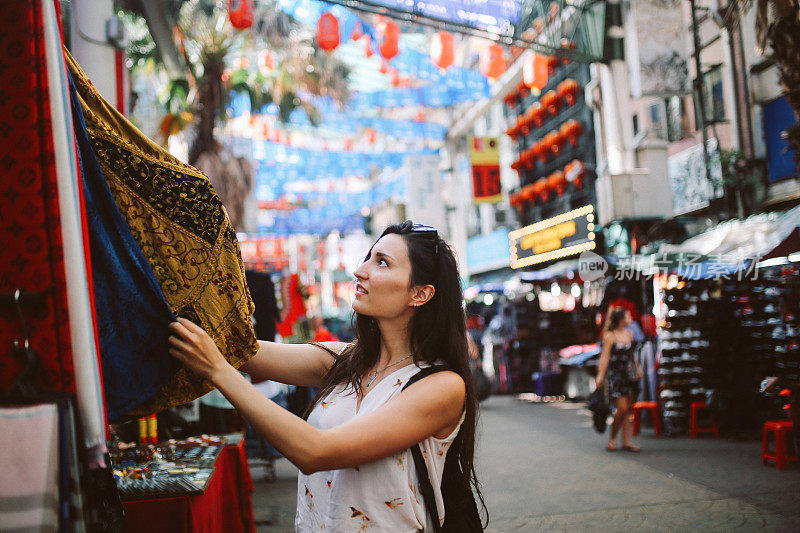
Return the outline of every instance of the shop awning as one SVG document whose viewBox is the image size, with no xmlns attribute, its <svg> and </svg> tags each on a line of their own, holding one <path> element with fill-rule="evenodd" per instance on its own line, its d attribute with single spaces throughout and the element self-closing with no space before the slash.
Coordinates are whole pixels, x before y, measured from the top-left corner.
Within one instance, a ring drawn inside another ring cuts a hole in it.
<svg viewBox="0 0 800 533">
<path fill-rule="evenodd" d="M 705 232 L 678 244 L 663 244 L 656 254 L 634 256 L 628 259 L 619 259 L 618 268 L 631 268 L 647 273 L 672 272 L 691 279 L 700 279 L 726 275 L 752 268 L 765 259 L 783 257 L 799 250 L 800 205 L 783 213 L 767 213 L 752 216 L 744 220 L 736 219 L 724 222 Z"/>
</svg>

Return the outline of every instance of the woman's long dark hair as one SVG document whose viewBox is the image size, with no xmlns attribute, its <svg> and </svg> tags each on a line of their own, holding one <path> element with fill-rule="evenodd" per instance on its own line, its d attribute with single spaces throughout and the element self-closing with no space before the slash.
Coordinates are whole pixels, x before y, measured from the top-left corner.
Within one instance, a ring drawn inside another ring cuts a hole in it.
<svg viewBox="0 0 800 533">
<path fill-rule="evenodd" d="M 381 235 L 396 234 L 401 236 L 406 243 L 411 265 L 410 286 L 433 285 L 435 289 L 434 296 L 417 310 L 412 319 L 410 344 L 414 353 L 414 363 L 442 364 L 459 374 L 464 381 L 466 389 L 465 404 L 465 418 L 452 447 L 458 457 L 465 485 L 473 487 L 486 513 L 486 508 L 474 467 L 474 455 L 477 414 L 477 402 L 472 383 L 466 335 L 466 322 L 457 261 L 449 245 L 433 230 L 427 231 L 415 226 L 410 220 L 401 224 L 388 226 Z M 337 359 L 323 381 L 319 392 L 306 413 L 306 417 L 317 403 L 339 385 L 346 385 L 361 394 L 361 378 L 379 362 L 381 343 L 381 336 L 376 319 L 354 312 L 353 323 L 356 341 L 352 347 Z M 369 260 L 372 252 L 371 248 L 364 260 Z"/>
<path fill-rule="evenodd" d="M 617 330 L 628 312 L 628 310 L 622 307 L 615 307 L 610 310 L 608 315 L 606 331 L 613 331 Z"/>
</svg>

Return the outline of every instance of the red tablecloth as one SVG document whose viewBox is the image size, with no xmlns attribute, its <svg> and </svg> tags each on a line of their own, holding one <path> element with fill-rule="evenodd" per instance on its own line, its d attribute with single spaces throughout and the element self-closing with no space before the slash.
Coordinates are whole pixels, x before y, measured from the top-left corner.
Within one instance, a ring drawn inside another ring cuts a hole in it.
<svg viewBox="0 0 800 533">
<path fill-rule="evenodd" d="M 244 439 L 237 445 L 224 447 L 217 460 L 214 472 L 202 495 L 159 499 L 122 502 L 129 533 L 143 532 L 150 533 L 206 532 L 210 533 L 225 532 L 255 532 L 255 525 L 252 502 L 253 485 L 244 447 Z"/>
</svg>

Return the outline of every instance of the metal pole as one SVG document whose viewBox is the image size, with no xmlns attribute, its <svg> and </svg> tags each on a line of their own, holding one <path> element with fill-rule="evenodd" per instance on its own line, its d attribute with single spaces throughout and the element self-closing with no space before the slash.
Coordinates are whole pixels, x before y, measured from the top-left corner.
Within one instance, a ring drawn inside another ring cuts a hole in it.
<svg viewBox="0 0 800 533">
<path fill-rule="evenodd" d="M 705 120 L 705 99 L 703 83 L 704 78 L 700 56 L 702 47 L 700 40 L 699 28 L 696 11 L 696 0 L 689 0 L 691 8 L 692 29 L 694 48 L 694 57 L 696 70 L 696 74 L 694 82 L 695 96 L 697 98 L 696 115 L 696 122 L 701 131 L 702 137 L 702 141 L 703 157 L 706 179 L 710 183 L 711 181 L 709 163 L 709 157 L 707 144 L 708 138 Z"/>
</svg>

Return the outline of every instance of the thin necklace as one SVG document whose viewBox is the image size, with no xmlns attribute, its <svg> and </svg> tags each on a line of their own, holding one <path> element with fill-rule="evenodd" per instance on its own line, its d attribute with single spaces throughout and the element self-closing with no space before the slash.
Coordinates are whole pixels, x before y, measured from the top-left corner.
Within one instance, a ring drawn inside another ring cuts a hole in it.
<svg viewBox="0 0 800 533">
<path fill-rule="evenodd" d="M 391 364 L 390 364 L 379 370 L 376 370 L 372 372 L 371 376 L 366 385 L 367 388 L 373 383 L 379 373 L 384 371 L 389 368 L 395 366 L 404 361 L 412 357 L 414 355 L 409 353 L 409 355 Z"/>
</svg>

